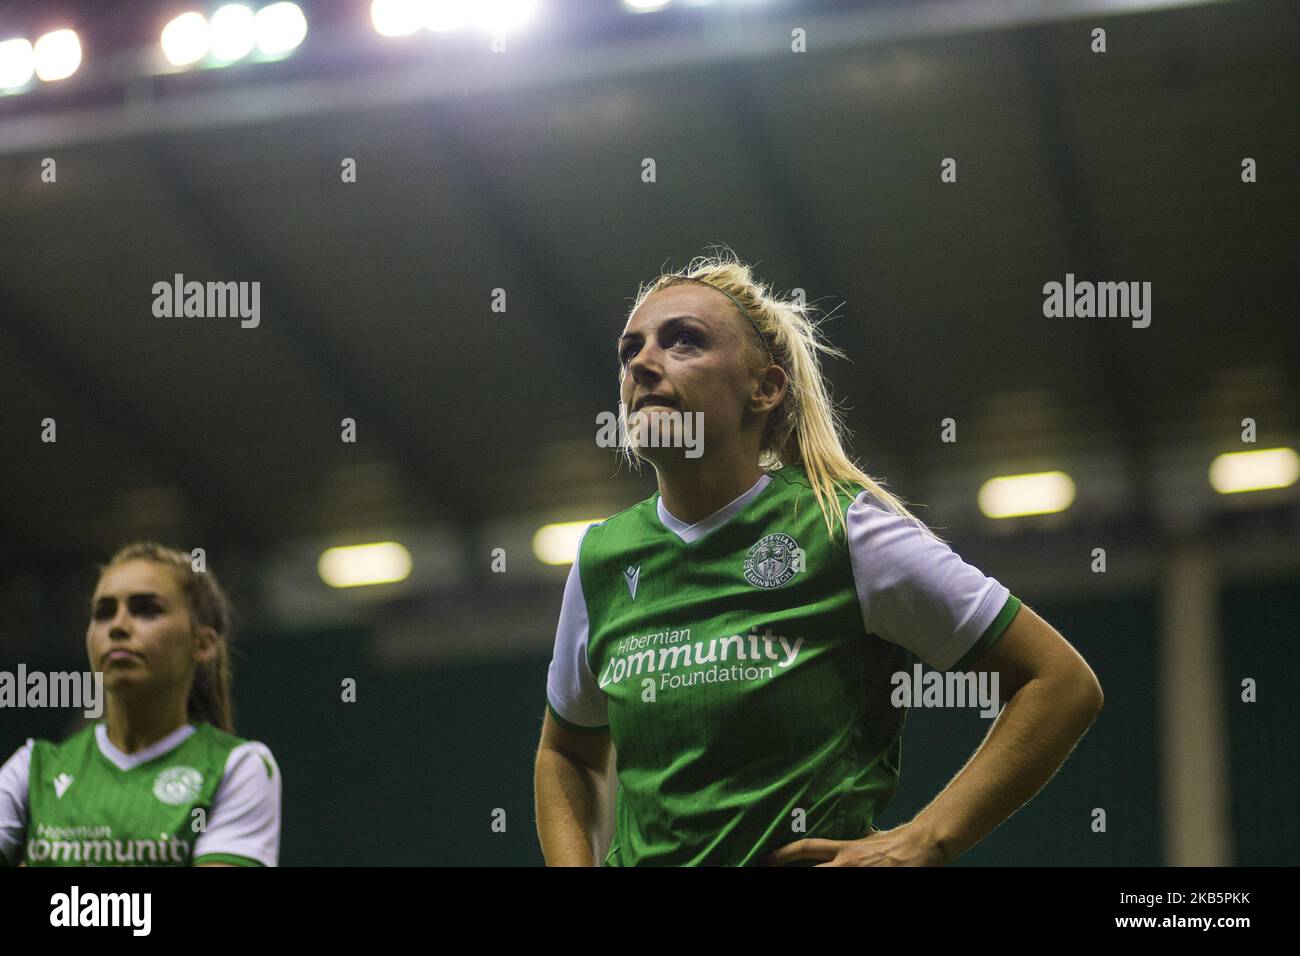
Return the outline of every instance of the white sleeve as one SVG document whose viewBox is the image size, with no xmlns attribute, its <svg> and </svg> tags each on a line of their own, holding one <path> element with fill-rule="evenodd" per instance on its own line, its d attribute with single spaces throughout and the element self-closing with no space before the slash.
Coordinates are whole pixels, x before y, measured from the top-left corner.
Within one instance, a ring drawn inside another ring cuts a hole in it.
<svg viewBox="0 0 1300 956">
<path fill-rule="evenodd" d="M 579 730 L 603 730 L 608 726 L 607 700 L 590 668 L 587 653 L 589 630 L 588 612 L 582 586 L 579 561 L 576 555 L 565 587 L 553 655 L 548 671 L 546 694 L 550 708 L 566 723 Z M 577 551 L 580 556 L 581 540 Z"/>
<path fill-rule="evenodd" d="M 276 866 L 278 862 L 281 812 L 281 774 L 268 747 L 256 740 L 234 747 L 229 754 L 222 780 L 215 793 L 206 829 L 194 843 L 192 860 L 197 863 L 202 857 L 213 854 L 229 854 L 253 859 L 267 866 Z"/>
<path fill-rule="evenodd" d="M 1020 605 L 1003 585 L 962 560 L 948 545 L 927 535 L 919 525 L 891 511 L 864 490 L 846 512 L 849 547 L 859 602 L 866 631 L 907 649 L 935 670 L 950 670 L 986 635 L 989 642 L 996 639 Z"/>
<path fill-rule="evenodd" d="M 9 865 L 17 865 L 20 861 L 26 832 L 27 818 L 28 787 L 33 740 L 29 738 L 0 768 L 0 854 Z"/>
</svg>

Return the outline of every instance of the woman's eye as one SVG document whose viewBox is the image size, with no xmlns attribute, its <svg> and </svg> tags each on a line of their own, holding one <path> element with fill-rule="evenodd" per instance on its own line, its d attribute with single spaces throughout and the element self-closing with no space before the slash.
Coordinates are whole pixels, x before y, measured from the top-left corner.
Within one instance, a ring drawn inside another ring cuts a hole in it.
<svg viewBox="0 0 1300 956">
<path fill-rule="evenodd" d="M 684 341 L 692 345 L 698 345 L 700 341 L 699 335 L 695 332 L 682 330 L 673 334 L 670 345 L 677 346 Z M 622 366 L 626 366 L 637 353 L 638 349 L 634 346 L 629 346 L 619 351 L 619 361 Z"/>
<path fill-rule="evenodd" d="M 111 619 L 113 615 L 113 608 L 102 605 L 97 607 L 93 613 L 93 617 L 97 620 Z"/>
</svg>

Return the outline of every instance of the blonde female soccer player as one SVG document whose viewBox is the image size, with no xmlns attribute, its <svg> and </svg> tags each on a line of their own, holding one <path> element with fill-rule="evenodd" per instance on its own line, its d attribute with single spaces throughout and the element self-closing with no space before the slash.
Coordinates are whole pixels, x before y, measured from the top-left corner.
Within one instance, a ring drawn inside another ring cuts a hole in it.
<svg viewBox="0 0 1300 956">
<path fill-rule="evenodd" d="M 616 754 L 617 793 L 607 865 L 922 865 L 949 862 L 992 830 L 1047 782 L 1100 711 L 1103 693 L 1091 669 L 1059 634 L 997 581 L 966 563 L 848 457 L 820 368 L 819 352 L 830 352 L 804 306 L 775 298 L 732 254 L 697 261 L 642 288 L 618 344 L 622 403 L 635 455 L 654 464 L 660 491 L 646 501 L 586 529 L 564 590 L 535 775 L 539 839 L 550 865 L 594 865 L 593 838 L 611 746 Z M 915 819 L 883 833 L 872 826 L 896 789 L 905 707 L 895 706 L 893 674 L 911 675 L 916 657 L 938 671 L 996 671 L 1004 708 L 973 758 Z M 691 446 L 683 415 L 703 416 L 703 449 Z M 659 418 L 660 441 L 651 441 L 646 416 Z"/>
<path fill-rule="evenodd" d="M 90 669 L 103 673 L 106 718 L 60 743 L 30 739 L 0 769 L 0 865 L 56 866 L 121 865 L 273 866 L 278 864 L 281 786 L 278 767 L 266 745 L 234 736 L 229 691 L 228 633 L 232 609 L 211 571 L 193 571 L 190 556 L 149 542 L 120 549 L 102 570 L 92 598 L 86 640 Z"/>
</svg>

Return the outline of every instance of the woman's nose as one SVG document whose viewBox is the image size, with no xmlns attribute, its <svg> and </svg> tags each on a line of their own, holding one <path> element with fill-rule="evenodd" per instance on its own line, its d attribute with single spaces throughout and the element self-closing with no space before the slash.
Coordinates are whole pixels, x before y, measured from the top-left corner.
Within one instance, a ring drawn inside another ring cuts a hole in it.
<svg viewBox="0 0 1300 956">
<path fill-rule="evenodd" d="M 629 363 L 629 370 L 635 381 L 641 382 L 648 378 L 655 378 L 659 377 L 657 357 L 653 353 L 652 346 L 646 345 L 641 348 Z"/>
<path fill-rule="evenodd" d="M 110 623 L 109 634 L 110 638 L 124 638 L 129 636 L 129 611 L 124 605 L 119 607 L 114 617 Z"/>
</svg>

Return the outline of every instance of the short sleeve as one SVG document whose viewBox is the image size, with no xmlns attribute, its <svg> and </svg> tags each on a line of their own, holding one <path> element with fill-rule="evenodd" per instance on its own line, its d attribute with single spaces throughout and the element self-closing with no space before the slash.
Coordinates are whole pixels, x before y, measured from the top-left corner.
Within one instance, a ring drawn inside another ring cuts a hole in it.
<svg viewBox="0 0 1300 956">
<path fill-rule="evenodd" d="M 935 670 L 948 670 L 969 664 L 1000 638 L 1021 604 L 1000 582 L 963 561 L 949 546 L 926 533 L 919 523 L 890 511 L 866 490 L 847 509 L 846 519 L 850 552 L 858 598 L 866 631 L 905 648 Z"/>
<path fill-rule="evenodd" d="M 589 618 L 581 580 L 579 559 L 576 555 L 565 586 L 552 659 L 548 671 L 546 694 L 550 711 L 566 729 L 582 733 L 592 733 L 608 730 L 607 700 L 590 668 L 587 651 L 589 631 Z M 580 557 L 582 541 L 577 551 Z"/>
<path fill-rule="evenodd" d="M 227 760 L 223 779 L 216 792 L 205 830 L 194 843 L 193 863 L 223 862 L 247 865 L 277 866 L 278 862 L 281 814 L 281 779 L 279 770 L 269 749 L 261 742 L 251 741 L 233 748 Z"/>
<path fill-rule="evenodd" d="M 17 866 L 21 861 L 27 825 L 28 787 L 33 740 L 29 739 L 0 768 L 0 865 Z"/>
</svg>

